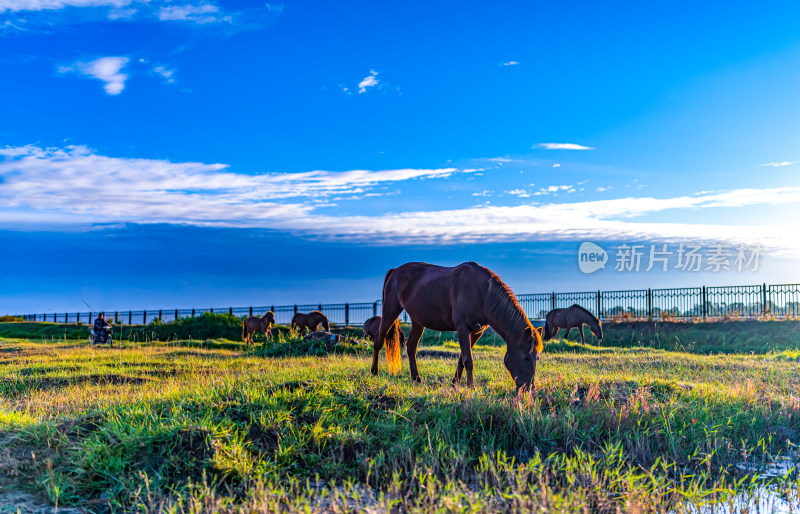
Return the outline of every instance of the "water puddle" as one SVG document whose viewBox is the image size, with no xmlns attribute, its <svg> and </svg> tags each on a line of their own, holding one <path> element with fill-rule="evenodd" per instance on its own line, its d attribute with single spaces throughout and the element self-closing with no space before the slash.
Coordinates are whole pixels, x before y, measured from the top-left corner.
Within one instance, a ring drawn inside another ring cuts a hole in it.
<svg viewBox="0 0 800 514">
<path fill-rule="evenodd" d="M 682 512 L 694 514 L 800 514 L 800 490 L 796 487 L 784 491 L 773 485 L 765 485 L 748 489 L 716 504 L 707 504 L 701 506 L 686 504 Z M 743 462 L 736 465 L 737 469 L 747 474 L 755 476 L 760 480 L 767 480 L 783 477 L 797 470 L 800 462 L 797 455 L 791 456 L 781 456 L 768 463 Z"/>
</svg>

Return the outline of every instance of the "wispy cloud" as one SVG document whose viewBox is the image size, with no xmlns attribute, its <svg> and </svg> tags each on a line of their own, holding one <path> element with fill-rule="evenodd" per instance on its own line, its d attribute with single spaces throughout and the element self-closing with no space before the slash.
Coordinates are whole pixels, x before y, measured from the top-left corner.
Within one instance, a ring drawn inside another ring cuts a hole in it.
<svg viewBox="0 0 800 514">
<path fill-rule="evenodd" d="M 70 66 L 63 66 L 58 69 L 59 73 L 70 73 L 75 72 L 103 81 L 106 93 L 110 95 L 119 95 L 124 89 L 128 75 L 121 72 L 127 65 L 129 61 L 129 57 L 104 57 L 88 62 L 77 62 Z"/>
<path fill-rule="evenodd" d="M 8 11 L 14 12 L 27 11 L 59 10 L 69 7 L 122 7 L 131 4 L 133 0 L 0 0 L 0 13 Z"/>
<path fill-rule="evenodd" d="M 506 192 L 507 194 L 520 197 L 521 198 L 527 198 L 531 196 L 531 195 L 527 190 L 523 189 L 515 189 L 507 191 Z"/>
<path fill-rule="evenodd" d="M 192 26 L 203 27 L 207 30 L 213 27 L 226 32 L 255 29 L 270 24 L 284 12 L 284 6 L 280 4 L 264 4 L 247 7 L 242 6 L 237 10 L 224 9 L 211 0 L 182 1 L 164 0 L 0 0 L 0 35 L 17 31 L 51 31 L 61 26 L 91 22 L 99 23 L 104 22 L 160 21 L 167 23 L 181 23 Z"/>
<path fill-rule="evenodd" d="M 0 149 L 0 181 L 4 182 L 0 196 L 0 208 L 23 206 L 43 212 L 57 211 L 70 216 L 85 216 L 92 219 L 106 218 L 118 221 L 163 222 L 229 225 L 235 217 L 252 221 L 270 219 L 283 212 L 308 212 L 315 207 L 307 199 L 330 199 L 345 195 L 364 194 L 377 185 L 424 178 L 444 178 L 463 171 L 453 168 L 432 169 L 354 170 L 341 172 L 315 171 L 299 173 L 273 173 L 252 175 L 228 171 L 225 164 L 177 163 L 160 160 L 117 158 L 102 156 L 85 147 L 47 148 L 26 146 Z"/>
<path fill-rule="evenodd" d="M 152 68 L 152 72 L 160 76 L 164 79 L 166 83 L 171 84 L 175 83 L 175 70 L 166 67 L 162 65 L 157 65 Z"/>
<path fill-rule="evenodd" d="M 368 88 L 376 87 L 380 81 L 376 78 L 379 73 L 374 70 L 370 70 L 370 74 L 368 75 L 359 82 L 358 87 L 359 88 L 358 93 L 361 94 L 366 92 Z"/>
<path fill-rule="evenodd" d="M 220 8 L 215 5 L 206 3 L 198 4 L 170 5 L 161 7 L 157 13 L 158 18 L 163 21 L 183 21 L 201 24 L 216 23 L 232 23 L 232 16 L 221 13 Z"/>
<path fill-rule="evenodd" d="M 548 150 L 594 150 L 595 148 L 572 143 L 540 143 L 533 145 L 533 148 L 540 148 Z"/>
<path fill-rule="evenodd" d="M 790 166 L 793 165 L 798 164 L 798 161 L 784 161 L 782 162 L 773 162 L 761 164 L 761 166 L 774 167 Z"/>
<path fill-rule="evenodd" d="M 514 66 L 519 64 L 519 62 L 515 61 L 511 60 L 513 61 L 510 61 L 502 63 L 503 66 Z"/>
<path fill-rule="evenodd" d="M 561 192 L 574 193 L 576 190 L 574 186 L 570 185 L 554 185 L 543 188 L 541 188 L 536 192 L 532 194 L 538 196 L 544 195 L 555 194 Z"/>
<path fill-rule="evenodd" d="M 800 242 L 786 236 L 786 227 L 775 223 L 768 226 L 732 224 L 671 223 L 643 221 L 641 217 L 662 212 L 770 205 L 800 204 L 800 187 L 753 188 L 665 198 L 629 197 L 604 200 L 541 203 L 403 212 L 375 212 L 369 215 L 325 215 L 326 204 L 357 195 L 382 194 L 382 186 L 407 180 L 440 178 L 467 171 L 455 168 L 398 170 L 248 174 L 232 172 L 225 164 L 106 157 L 80 146 L 53 149 L 27 146 L 0 149 L 0 222 L 35 227 L 50 223 L 167 223 L 206 226 L 267 228 L 295 233 L 302 236 L 391 245 L 402 244 L 460 244 L 510 241 L 656 239 L 663 241 L 695 239 L 759 242 L 800 256 Z M 572 186 L 560 185 L 542 188 L 550 193 L 568 192 Z M 520 190 L 520 196 L 533 193 Z"/>
</svg>

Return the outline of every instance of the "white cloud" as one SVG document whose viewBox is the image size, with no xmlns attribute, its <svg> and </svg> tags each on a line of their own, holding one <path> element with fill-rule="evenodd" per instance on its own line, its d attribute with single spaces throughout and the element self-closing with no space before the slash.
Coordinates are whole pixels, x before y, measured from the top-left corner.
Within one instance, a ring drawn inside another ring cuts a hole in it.
<svg viewBox="0 0 800 514">
<path fill-rule="evenodd" d="M 87 62 L 77 62 L 71 66 L 61 67 L 57 70 L 61 73 L 65 73 L 76 72 L 105 82 L 104 88 L 107 94 L 112 95 L 119 95 L 124 89 L 128 74 L 122 73 L 122 69 L 129 63 L 129 57 L 103 57 L 93 61 Z"/>
<path fill-rule="evenodd" d="M 0 194 L 0 209 L 23 207 L 43 212 L 59 212 L 71 217 L 77 216 L 97 220 L 207 224 L 240 225 L 235 219 L 245 220 L 245 226 L 290 212 L 296 215 L 313 210 L 307 199 L 328 199 L 340 196 L 365 193 L 376 185 L 415 179 L 448 177 L 461 171 L 455 168 L 432 169 L 354 170 L 340 172 L 314 171 L 299 173 L 276 173 L 253 175 L 230 172 L 225 164 L 177 163 L 160 160 L 116 158 L 98 155 L 86 147 L 44 148 L 26 146 L 0 149 L 0 180 L 4 184 Z M 296 203 L 281 203 L 294 198 Z"/>
<path fill-rule="evenodd" d="M 514 61 L 503 62 L 503 66 L 514 66 L 519 64 L 519 62 L 515 61 Z"/>
<path fill-rule="evenodd" d="M 764 226 L 733 224 L 667 223 L 637 220 L 653 213 L 676 211 L 771 205 L 800 204 L 800 186 L 745 189 L 666 198 L 636 197 L 570 202 L 532 203 L 508 206 L 483 206 L 460 209 L 419 211 L 346 216 L 322 214 L 324 207 L 351 195 L 380 194 L 389 183 L 415 179 L 440 178 L 467 171 L 453 168 L 438 169 L 356 170 L 341 172 L 319 171 L 249 175 L 230 171 L 226 165 L 107 157 L 80 146 L 56 149 L 29 146 L 0 149 L 0 224 L 38 228 L 47 224 L 138 223 L 168 223 L 204 226 L 270 228 L 304 236 L 385 245 L 410 244 L 464 244 L 479 242 L 574 240 L 657 239 L 665 242 L 692 239 L 760 243 L 796 257 L 800 255 L 800 241 L 787 236 L 787 226 L 776 223 Z M 541 188 L 551 193 L 568 191 L 573 186 L 560 185 Z"/>
<path fill-rule="evenodd" d="M 521 198 L 527 198 L 531 196 L 531 195 L 527 190 L 523 189 L 516 189 L 512 190 L 506 191 L 506 193 L 512 195 L 517 196 Z"/>
<path fill-rule="evenodd" d="M 556 168 L 561 167 L 561 164 L 560 163 L 556 163 L 551 167 Z"/>
<path fill-rule="evenodd" d="M 164 78 L 168 84 L 173 84 L 175 81 L 174 75 L 176 70 L 172 69 L 169 69 L 162 65 L 159 65 L 152 68 L 152 72 Z"/>
<path fill-rule="evenodd" d="M 126 6 L 132 3 L 132 0 L 0 0 L 0 13 L 8 11 L 14 12 L 25 11 L 59 10 L 68 7 L 114 7 L 118 8 Z"/>
<path fill-rule="evenodd" d="M 572 143 L 540 143 L 532 146 L 535 148 L 541 148 L 549 150 L 594 150 L 595 148 Z"/>
<path fill-rule="evenodd" d="M 157 13 L 158 18 L 163 21 L 187 21 L 202 24 L 224 22 L 230 23 L 232 20 L 231 16 L 227 16 L 220 13 L 220 9 L 216 5 L 204 3 L 195 5 L 190 4 L 180 5 L 172 5 L 161 7 Z"/>
<path fill-rule="evenodd" d="M 776 167 L 789 166 L 794 165 L 798 163 L 798 161 L 786 161 L 782 162 L 773 162 L 762 164 L 760 166 Z"/>
<path fill-rule="evenodd" d="M 359 90 L 358 91 L 359 94 L 365 93 L 368 88 L 377 86 L 379 82 L 377 78 L 378 73 L 374 70 L 370 70 L 370 74 L 363 79 L 361 81 L 358 85 Z"/>
</svg>

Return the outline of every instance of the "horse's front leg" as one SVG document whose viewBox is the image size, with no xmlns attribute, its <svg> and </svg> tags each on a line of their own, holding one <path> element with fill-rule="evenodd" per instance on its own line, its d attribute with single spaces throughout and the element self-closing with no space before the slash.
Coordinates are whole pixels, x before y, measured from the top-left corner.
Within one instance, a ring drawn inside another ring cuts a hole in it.
<svg viewBox="0 0 800 514">
<path fill-rule="evenodd" d="M 452 380 L 452 386 L 460 385 L 462 375 L 464 367 L 463 360 L 461 354 L 459 356 L 456 369 L 455 374 Z"/>
<path fill-rule="evenodd" d="M 466 370 L 467 378 L 467 387 L 471 388 L 474 387 L 473 363 L 471 339 L 472 331 L 466 327 L 460 327 L 458 331 L 459 343 L 461 351 L 461 356 L 460 361 L 463 365 L 463 369 Z"/>
<path fill-rule="evenodd" d="M 458 361 L 456 370 L 455 375 L 452 381 L 454 386 L 460 384 L 462 375 L 464 368 L 464 363 L 463 358 L 460 354 Z M 484 329 L 483 328 L 478 331 L 471 333 L 469 337 L 470 341 L 470 351 L 474 347 L 476 343 L 481 337 L 483 333 Z"/>
</svg>

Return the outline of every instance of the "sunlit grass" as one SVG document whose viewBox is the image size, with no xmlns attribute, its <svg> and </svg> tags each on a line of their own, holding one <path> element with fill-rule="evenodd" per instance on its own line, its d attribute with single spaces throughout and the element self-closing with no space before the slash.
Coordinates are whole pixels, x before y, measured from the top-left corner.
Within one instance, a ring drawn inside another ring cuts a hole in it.
<svg viewBox="0 0 800 514">
<path fill-rule="evenodd" d="M 794 451 L 800 429 L 800 374 L 793 355 L 702 355 L 653 349 L 611 349 L 558 341 L 549 344 L 540 361 L 533 398 L 517 398 L 502 362 L 503 347 L 476 346 L 475 389 L 451 387 L 457 343 L 426 347 L 419 364 L 424 384 L 411 383 L 405 359 L 400 377 L 388 376 L 383 359 L 379 377 L 369 375 L 370 348 L 326 356 L 288 356 L 302 345 L 291 337 L 273 346 L 248 348 L 234 341 L 125 344 L 120 348 L 96 348 L 85 344 L 0 341 L 0 437 L 11 437 L 12 454 L 27 482 L 61 505 L 91 500 L 123 510 L 264 511 L 369 506 L 382 511 L 401 504 L 406 511 L 455 510 L 574 510 L 585 504 L 596 511 L 647 510 L 666 504 L 681 509 L 685 500 L 702 503 L 728 497 L 752 479 L 733 466 L 743 460 L 757 462 Z M 778 481 L 791 488 L 797 485 L 792 475 Z"/>
</svg>

